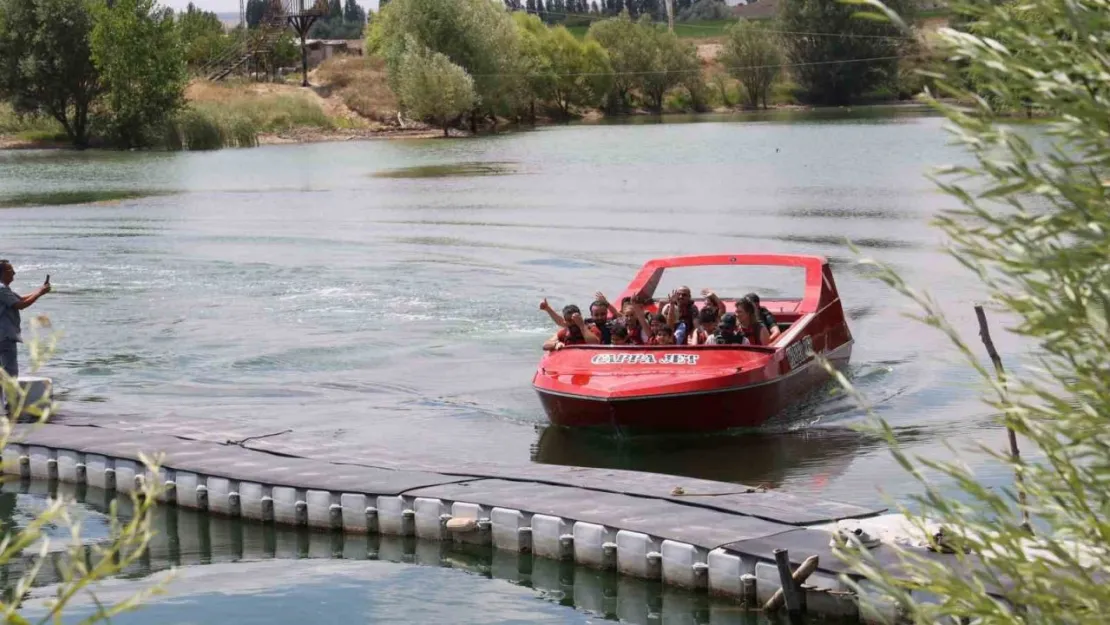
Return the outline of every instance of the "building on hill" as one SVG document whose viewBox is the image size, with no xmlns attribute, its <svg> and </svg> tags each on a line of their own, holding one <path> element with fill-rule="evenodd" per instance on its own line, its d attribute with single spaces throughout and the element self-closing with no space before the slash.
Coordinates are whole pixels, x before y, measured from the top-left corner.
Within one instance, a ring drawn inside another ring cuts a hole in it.
<svg viewBox="0 0 1110 625">
<path fill-rule="evenodd" d="M 305 44 L 307 52 L 308 67 L 314 67 L 326 60 L 338 54 L 344 54 L 362 56 L 364 44 L 363 40 L 344 40 L 306 39 Z"/>
</svg>

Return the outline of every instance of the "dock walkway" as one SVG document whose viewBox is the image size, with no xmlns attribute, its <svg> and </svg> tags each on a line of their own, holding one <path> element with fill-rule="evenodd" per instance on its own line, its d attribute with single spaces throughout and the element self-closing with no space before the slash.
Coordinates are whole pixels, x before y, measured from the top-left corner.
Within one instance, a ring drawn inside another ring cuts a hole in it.
<svg viewBox="0 0 1110 625">
<path fill-rule="evenodd" d="M 3 455 L 4 471 L 29 479 L 51 480 L 128 493 L 145 471 L 139 453 L 164 454 L 161 479 L 167 484 L 166 503 L 229 517 L 345 533 L 396 536 L 481 545 L 535 557 L 574 562 L 597 569 L 614 569 L 622 574 L 763 604 L 781 585 L 773 550 L 788 549 L 794 567 L 811 555 L 819 555 L 819 568 L 805 583 L 808 612 L 871 621 L 893 617 L 893 605 L 873 597 L 855 597 L 838 579 L 845 565 L 830 551 L 831 529 L 839 521 L 879 522 L 885 510 L 712 481 L 630 471 L 532 464 L 514 465 L 491 462 L 452 462 L 450 458 L 415 457 L 289 432 L 279 433 L 231 428 L 217 430 L 156 422 L 70 420 L 19 429 Z M 894 548 L 882 543 L 871 550 L 878 559 L 896 565 Z"/>
</svg>

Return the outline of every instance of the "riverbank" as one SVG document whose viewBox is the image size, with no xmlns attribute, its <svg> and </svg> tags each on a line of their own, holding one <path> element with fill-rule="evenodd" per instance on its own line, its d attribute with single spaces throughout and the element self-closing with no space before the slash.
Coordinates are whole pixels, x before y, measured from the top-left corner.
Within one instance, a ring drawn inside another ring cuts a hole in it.
<svg viewBox="0 0 1110 625">
<path fill-rule="evenodd" d="M 166 149 L 210 149 L 259 145 L 336 142 L 355 140 L 433 138 L 444 136 L 442 130 L 402 116 L 397 98 L 388 85 L 384 64 L 380 59 L 344 56 L 331 59 L 309 73 L 311 88 L 305 89 L 295 82 L 281 83 L 193 81 L 185 91 L 185 107 L 168 133 L 176 140 L 167 142 Z M 680 98 L 668 98 L 662 112 L 635 110 L 619 116 L 606 115 L 595 109 L 584 110 L 570 120 L 539 114 L 534 122 L 517 123 L 499 118 L 496 129 L 576 123 L 616 122 L 652 118 L 712 116 L 745 114 L 762 115 L 770 111 L 807 111 L 821 108 L 798 104 L 791 83 L 777 85 L 769 110 L 755 111 L 732 105 L 739 100 L 738 85 L 716 79 L 707 93 L 706 110 L 698 112 Z M 41 149 L 67 149 L 71 147 L 59 125 L 49 118 L 22 118 L 0 104 L 0 150 Z M 868 102 L 865 107 L 917 104 L 891 99 Z M 449 137 L 468 137 L 473 133 L 462 128 L 451 128 Z M 489 126 L 479 129 L 480 133 L 493 130 Z"/>
</svg>

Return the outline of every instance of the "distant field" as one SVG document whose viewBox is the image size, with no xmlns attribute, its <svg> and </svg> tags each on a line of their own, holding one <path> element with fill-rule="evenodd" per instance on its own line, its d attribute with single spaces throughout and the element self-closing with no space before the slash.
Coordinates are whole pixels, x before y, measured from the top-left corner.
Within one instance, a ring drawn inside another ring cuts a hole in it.
<svg viewBox="0 0 1110 625">
<path fill-rule="evenodd" d="M 708 39 L 721 37 L 728 26 L 735 22 L 735 20 L 715 20 L 708 21 L 685 23 L 675 22 L 675 33 L 679 38 L 690 39 Z M 578 38 L 584 38 L 588 30 L 589 25 L 575 25 L 568 26 L 569 31 Z"/>
</svg>

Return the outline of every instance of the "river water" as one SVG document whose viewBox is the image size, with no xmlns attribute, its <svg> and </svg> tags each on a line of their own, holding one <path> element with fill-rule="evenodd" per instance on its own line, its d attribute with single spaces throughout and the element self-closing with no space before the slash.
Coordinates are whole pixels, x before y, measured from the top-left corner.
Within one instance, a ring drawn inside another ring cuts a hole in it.
<svg viewBox="0 0 1110 625">
<path fill-rule="evenodd" d="M 913 454 L 949 458 L 946 440 L 1001 448 L 1005 439 L 980 401 L 977 381 L 941 335 L 904 316 L 914 308 L 858 266 L 848 239 L 864 254 L 892 265 L 911 285 L 931 292 L 979 353 L 973 305 L 985 295 L 975 278 L 944 253 L 942 236 L 928 221 L 953 202 L 924 177 L 931 167 L 960 160 L 937 117 L 893 109 L 626 124 L 575 125 L 459 141 L 427 140 L 353 142 L 177 154 L 32 152 L 0 152 L 0 253 L 17 264 L 16 292 L 29 291 L 49 272 L 55 291 L 35 307 L 64 332 L 57 357 L 47 366 L 69 413 L 97 417 L 248 424 L 456 458 L 619 467 L 755 484 L 864 504 L 905 499 L 916 490 L 878 441 L 853 429 L 867 413 L 830 385 L 762 430 L 725 436 L 615 440 L 550 430 L 529 382 L 551 326 L 537 302 L 589 304 L 596 289 L 616 297 L 646 259 L 680 254 L 772 252 L 828 255 L 856 340 L 849 376 Z M 796 293 L 798 286 L 755 274 L 746 285 L 692 284 L 768 295 Z M 1021 366 L 1025 350 L 994 318 L 998 348 L 1009 366 Z M 1007 483 L 1006 474 L 982 459 L 969 458 L 989 484 Z"/>
</svg>

